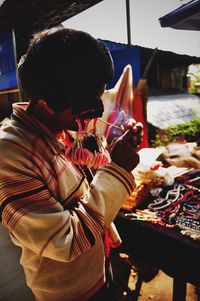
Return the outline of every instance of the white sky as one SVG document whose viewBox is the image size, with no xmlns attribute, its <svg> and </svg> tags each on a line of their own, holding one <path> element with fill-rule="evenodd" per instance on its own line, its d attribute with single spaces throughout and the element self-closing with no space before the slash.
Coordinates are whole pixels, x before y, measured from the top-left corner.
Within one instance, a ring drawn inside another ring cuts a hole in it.
<svg viewBox="0 0 200 301">
<path fill-rule="evenodd" d="M 153 48 L 157 47 L 162 50 L 172 51 L 179 54 L 185 54 L 197 56 L 200 56 L 200 31 L 196 31 L 180 30 L 168 28 L 162 28 L 159 23 L 158 19 L 166 14 L 179 7 L 184 3 L 189 2 L 188 0 L 183 1 L 177 0 L 130 0 L 131 33 L 131 44 L 146 47 Z M 62 24 L 66 27 L 87 31 L 88 32 L 97 38 L 123 43 L 127 43 L 126 7 L 126 0 L 104 0 L 93 7 L 67 20 Z"/>
</svg>

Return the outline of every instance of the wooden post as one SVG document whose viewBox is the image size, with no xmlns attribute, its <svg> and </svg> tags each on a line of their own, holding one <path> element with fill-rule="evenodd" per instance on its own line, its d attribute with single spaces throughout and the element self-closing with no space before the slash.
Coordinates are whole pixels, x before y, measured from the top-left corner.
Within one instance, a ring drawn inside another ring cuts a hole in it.
<svg viewBox="0 0 200 301">
<path fill-rule="evenodd" d="M 127 36 L 128 46 L 131 46 L 131 31 L 130 16 L 130 4 L 129 0 L 126 0 L 126 11 L 127 27 Z"/>
</svg>

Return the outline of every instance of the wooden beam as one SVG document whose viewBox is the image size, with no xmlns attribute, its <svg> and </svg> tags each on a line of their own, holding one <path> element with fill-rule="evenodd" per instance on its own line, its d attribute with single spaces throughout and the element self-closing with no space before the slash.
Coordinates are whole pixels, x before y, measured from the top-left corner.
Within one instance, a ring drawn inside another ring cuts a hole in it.
<svg viewBox="0 0 200 301">
<path fill-rule="evenodd" d="M 129 0 L 126 0 L 126 12 L 127 28 L 127 42 L 130 47 L 131 45 L 131 31 L 130 16 L 130 4 Z"/>
</svg>

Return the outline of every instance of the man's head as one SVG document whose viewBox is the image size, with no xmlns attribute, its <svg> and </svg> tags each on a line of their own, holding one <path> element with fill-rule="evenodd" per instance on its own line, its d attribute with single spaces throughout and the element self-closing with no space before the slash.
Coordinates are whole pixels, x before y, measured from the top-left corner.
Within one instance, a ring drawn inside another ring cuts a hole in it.
<svg viewBox="0 0 200 301">
<path fill-rule="evenodd" d="M 53 29 L 43 31 L 34 35 L 27 52 L 20 60 L 18 67 L 20 82 L 22 89 L 32 103 L 37 103 L 42 98 L 54 112 L 59 113 L 63 111 L 67 108 L 71 107 L 73 115 L 78 115 L 83 112 L 93 109 L 102 110 L 102 104 L 100 97 L 107 82 L 113 78 L 113 65 L 110 53 L 103 42 L 93 37 L 87 33 L 70 29 L 62 28 L 51 28 Z"/>
</svg>

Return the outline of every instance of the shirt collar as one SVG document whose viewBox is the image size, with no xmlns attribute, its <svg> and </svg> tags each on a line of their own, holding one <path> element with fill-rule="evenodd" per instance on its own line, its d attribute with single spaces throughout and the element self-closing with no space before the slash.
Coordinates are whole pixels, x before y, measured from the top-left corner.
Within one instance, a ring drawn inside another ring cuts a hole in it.
<svg viewBox="0 0 200 301">
<path fill-rule="evenodd" d="M 48 144 L 56 151 L 56 149 L 62 150 L 66 147 L 65 146 L 62 142 L 58 140 L 55 134 L 51 131 L 42 123 L 36 118 L 28 113 L 26 110 L 28 105 L 28 102 L 22 102 L 18 103 L 14 103 L 13 106 L 13 112 L 12 119 L 17 119 L 22 123 L 28 128 L 31 129 L 46 140 L 48 140 Z"/>
</svg>

